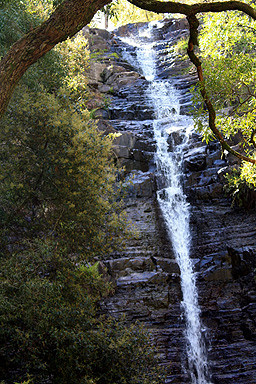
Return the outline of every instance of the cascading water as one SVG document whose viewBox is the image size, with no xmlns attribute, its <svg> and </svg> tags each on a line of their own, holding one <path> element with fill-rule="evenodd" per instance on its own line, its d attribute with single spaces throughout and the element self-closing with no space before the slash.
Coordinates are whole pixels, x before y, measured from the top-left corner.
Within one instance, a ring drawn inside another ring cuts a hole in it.
<svg viewBox="0 0 256 384">
<path fill-rule="evenodd" d="M 188 138 L 193 125 L 191 120 L 188 116 L 180 115 L 179 94 L 169 81 L 156 79 L 156 56 L 154 50 L 154 44 L 151 38 L 152 24 L 149 24 L 148 28 L 141 31 L 139 35 L 132 39 L 123 39 L 136 47 L 137 64 L 145 77 L 148 81 L 149 85 L 146 97 L 150 98 L 153 104 L 155 116 L 153 123 L 155 140 L 157 148 L 156 153 L 156 162 L 160 188 L 158 192 L 158 201 L 164 217 L 172 243 L 175 256 L 181 270 L 181 285 L 183 296 L 182 306 L 186 321 L 186 330 L 188 365 L 192 384 L 211 384 L 208 378 L 207 361 L 205 347 L 202 335 L 202 327 L 200 319 L 200 309 L 198 303 L 198 297 L 192 263 L 189 256 L 190 250 L 189 205 L 184 194 L 182 186 L 182 162 L 184 149 L 187 144 Z M 183 141 L 176 146 L 173 139 L 172 152 L 169 151 L 168 137 L 177 131 Z M 134 57 L 132 62 L 134 66 Z"/>
</svg>

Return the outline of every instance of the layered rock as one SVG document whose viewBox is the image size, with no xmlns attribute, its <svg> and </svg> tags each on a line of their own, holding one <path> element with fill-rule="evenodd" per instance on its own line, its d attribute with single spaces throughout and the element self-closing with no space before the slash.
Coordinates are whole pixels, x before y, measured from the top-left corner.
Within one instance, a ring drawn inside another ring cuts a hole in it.
<svg viewBox="0 0 256 384">
<path fill-rule="evenodd" d="M 122 252 L 107 256 L 104 262 L 115 287 L 115 294 L 102 303 L 102 310 L 117 317 L 125 313 L 128 321 L 141 320 L 152 332 L 154 343 L 158 346 L 163 364 L 168 367 L 167 383 L 190 383 L 190 377 L 186 369 L 186 352 L 184 334 L 185 325 L 180 306 L 182 298 L 180 286 L 179 268 L 174 258 L 172 248 L 156 198 L 157 185 L 154 162 L 155 144 L 152 125 L 154 115 L 152 106 L 145 96 L 147 81 L 136 69 L 136 57 L 133 47 L 120 40 L 118 36 L 128 36 L 146 24 L 123 26 L 115 35 L 99 30 L 84 30 L 90 38 L 90 48 L 94 55 L 89 75 L 89 82 L 94 92 L 91 104 L 99 121 L 99 129 L 106 132 L 119 133 L 114 142 L 113 151 L 117 164 L 125 167 L 127 188 L 126 209 L 128 217 L 135 228 L 136 235 L 128 241 L 126 249 Z M 256 295 L 254 270 L 256 266 L 256 212 L 231 207 L 231 202 L 224 196 L 223 189 L 224 175 L 235 159 L 222 160 L 219 145 L 215 142 L 205 146 L 198 134 L 193 133 L 184 157 L 184 188 L 191 206 L 191 256 L 194 260 L 202 319 L 205 326 L 212 383 L 255 384 L 256 370 L 255 366 L 256 342 L 255 338 L 256 314 Z M 187 35 L 186 19 L 167 21 L 155 30 L 155 47 L 158 58 L 158 77 L 171 79 L 180 92 L 181 113 L 187 113 L 190 107 L 189 87 L 196 81 L 194 73 L 184 72 L 188 65 L 186 61 L 177 59 L 172 47 L 177 39 Z M 170 152 L 181 138 L 175 133 L 170 139 Z M 126 61 L 127 55 L 133 58 L 135 68 Z M 107 99 L 107 106 L 103 101 Z"/>
</svg>

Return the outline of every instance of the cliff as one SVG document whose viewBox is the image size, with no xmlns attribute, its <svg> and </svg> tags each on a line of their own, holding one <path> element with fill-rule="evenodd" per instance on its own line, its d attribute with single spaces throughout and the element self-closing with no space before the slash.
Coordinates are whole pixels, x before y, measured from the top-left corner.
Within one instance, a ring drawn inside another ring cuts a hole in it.
<svg viewBox="0 0 256 384">
<path fill-rule="evenodd" d="M 136 228 L 136 236 L 129 240 L 123 252 L 106 256 L 104 263 L 115 287 L 115 294 L 101 303 L 102 310 L 115 316 L 125 314 L 128 321 L 141 320 L 152 332 L 153 341 L 159 348 L 162 363 L 169 368 L 167 383 L 190 383 L 190 377 L 187 371 L 184 331 L 185 324 L 180 304 L 182 298 L 179 267 L 174 258 L 172 247 L 156 197 L 162 179 L 157 174 L 154 160 L 155 146 L 152 124 L 154 114 L 152 105 L 144 94 L 149 82 L 137 70 L 134 47 L 121 40 L 119 36 L 128 36 L 146 25 L 142 23 L 123 27 L 114 33 L 93 29 L 83 30 L 89 41 L 93 59 L 89 73 L 89 83 L 94 94 L 87 104 L 98 120 L 99 129 L 104 132 L 117 132 L 121 135 L 114 140 L 113 155 L 118 164 L 124 166 L 127 185 L 126 209 L 128 217 Z M 184 188 L 190 205 L 191 253 L 197 277 L 197 285 L 208 355 L 212 383 L 231 384 L 254 384 L 256 375 L 256 287 L 254 270 L 256 266 L 256 211 L 231 206 L 231 202 L 223 193 L 224 175 L 236 160 L 230 156 L 225 160 L 221 160 L 219 143 L 215 142 L 206 145 L 197 133 L 193 131 L 184 154 Z M 157 72 L 159 78 L 169 78 L 180 92 L 181 114 L 188 113 L 191 105 L 189 89 L 196 81 L 195 73 L 184 70 L 188 67 L 188 61 L 177 58 L 172 46 L 177 40 L 187 35 L 186 19 L 174 19 L 165 21 L 154 33 L 158 63 Z M 169 142 L 171 152 L 174 143 L 180 140 L 179 134 L 171 134 Z"/>
</svg>

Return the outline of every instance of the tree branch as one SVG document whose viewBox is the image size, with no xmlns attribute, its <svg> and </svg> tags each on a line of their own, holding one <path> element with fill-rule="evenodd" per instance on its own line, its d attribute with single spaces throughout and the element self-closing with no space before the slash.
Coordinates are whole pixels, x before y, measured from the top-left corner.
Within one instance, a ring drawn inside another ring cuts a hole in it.
<svg viewBox="0 0 256 384">
<path fill-rule="evenodd" d="M 56 44 L 65 40 L 69 37 L 73 36 L 87 24 L 91 21 L 95 13 L 105 5 L 113 0 L 65 0 L 52 14 L 49 19 L 36 28 L 29 32 L 14 44 L 4 58 L 0 62 L 0 117 L 4 113 L 14 89 L 20 79 L 30 66 L 52 49 Z"/>
<path fill-rule="evenodd" d="M 135 5 L 140 8 L 158 13 L 178 13 L 183 14 L 187 16 L 196 15 L 197 13 L 212 12 L 219 12 L 231 10 L 235 10 L 242 11 L 256 20 L 256 10 L 249 5 L 240 1 L 230 1 L 202 3 L 194 4 L 190 5 L 177 2 L 168 1 L 146 0 L 127 0 L 131 3 Z"/>
<path fill-rule="evenodd" d="M 251 163 L 256 164 L 256 160 L 243 155 L 240 153 L 232 149 L 227 143 L 221 133 L 218 129 L 215 122 L 216 118 L 216 113 L 214 108 L 209 98 L 205 87 L 202 68 L 201 63 L 197 56 L 195 55 L 194 50 L 194 45 L 196 45 L 199 22 L 195 15 L 186 17 L 189 23 L 190 29 L 190 35 L 189 39 L 187 52 L 189 57 L 191 61 L 196 67 L 199 80 L 200 91 L 205 104 L 209 114 L 209 126 L 212 131 L 221 144 L 222 151 L 226 150 L 233 155 L 240 159 Z M 254 136 L 252 135 L 252 141 Z"/>
</svg>

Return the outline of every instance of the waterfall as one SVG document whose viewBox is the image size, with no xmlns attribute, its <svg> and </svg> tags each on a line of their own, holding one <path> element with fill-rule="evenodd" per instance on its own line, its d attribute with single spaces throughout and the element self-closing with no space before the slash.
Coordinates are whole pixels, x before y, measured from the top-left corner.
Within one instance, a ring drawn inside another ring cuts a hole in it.
<svg viewBox="0 0 256 384">
<path fill-rule="evenodd" d="M 125 42 L 136 47 L 136 58 L 126 57 L 133 65 L 136 60 L 139 69 L 148 81 L 149 85 L 146 96 L 151 100 L 154 110 L 155 118 L 153 122 L 154 134 L 157 149 L 155 159 L 160 187 L 157 193 L 158 199 L 173 247 L 174 253 L 181 272 L 181 284 L 183 299 L 181 304 L 186 322 L 185 334 L 187 342 L 187 347 L 188 366 L 192 384 L 210 384 L 208 377 L 206 352 L 202 334 L 202 325 L 200 319 L 200 309 L 198 303 L 198 296 L 192 262 L 190 258 L 190 230 L 189 225 L 190 209 L 182 187 L 182 169 L 183 153 L 193 126 L 191 118 L 180 114 L 179 94 L 169 81 L 157 79 L 156 70 L 156 55 L 154 49 L 154 43 L 151 34 L 153 27 L 151 22 L 148 27 L 140 32 L 138 36 L 131 39 L 124 38 Z M 179 144 L 175 144 L 177 133 L 183 140 L 178 140 Z M 169 151 L 169 143 L 172 136 L 172 152 Z"/>
</svg>

